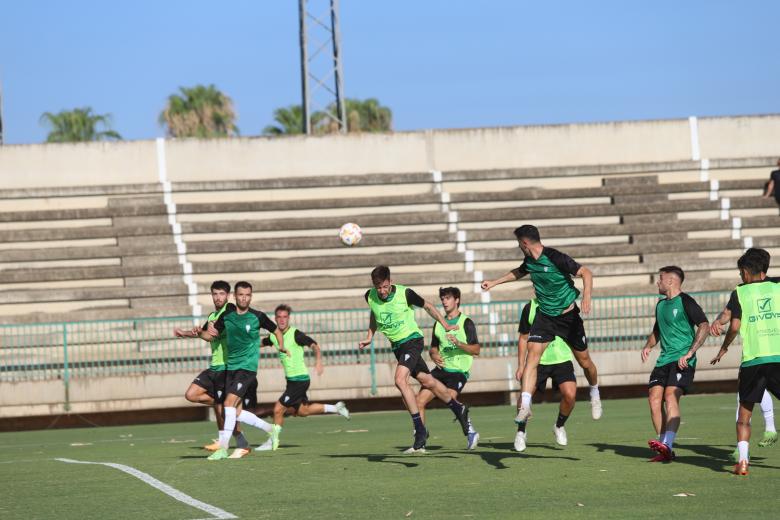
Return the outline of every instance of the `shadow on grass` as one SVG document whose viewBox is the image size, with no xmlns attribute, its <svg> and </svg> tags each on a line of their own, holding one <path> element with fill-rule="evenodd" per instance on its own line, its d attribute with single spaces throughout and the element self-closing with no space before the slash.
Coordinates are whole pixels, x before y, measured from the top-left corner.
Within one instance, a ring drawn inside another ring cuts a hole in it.
<svg viewBox="0 0 780 520">
<path fill-rule="evenodd" d="M 678 455 L 673 462 L 677 464 L 686 464 L 701 467 L 718 473 L 731 472 L 733 463 L 729 457 L 734 448 L 714 445 L 681 445 L 677 445 L 677 450 L 691 450 L 696 455 Z M 593 443 L 588 445 L 595 447 L 599 452 L 612 451 L 617 455 L 647 461 L 654 455 L 653 451 L 646 447 L 603 443 Z M 751 460 L 751 466 L 774 469 L 780 469 L 774 466 L 768 466 L 761 463 L 764 457 L 752 455 Z"/>
<path fill-rule="evenodd" d="M 369 462 L 374 462 L 396 464 L 409 468 L 414 468 L 421 464 L 412 461 L 417 459 L 426 458 L 433 458 L 437 459 L 450 458 L 456 459 L 457 456 L 440 454 L 406 454 L 400 453 L 391 455 L 383 454 L 341 454 L 325 455 L 330 458 L 341 459 L 351 458 L 364 459 Z"/>
</svg>

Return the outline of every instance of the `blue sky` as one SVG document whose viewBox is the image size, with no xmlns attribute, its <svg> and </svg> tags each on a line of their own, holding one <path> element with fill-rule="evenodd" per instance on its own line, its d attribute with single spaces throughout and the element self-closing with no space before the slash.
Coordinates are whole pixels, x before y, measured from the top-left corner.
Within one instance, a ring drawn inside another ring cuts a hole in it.
<svg viewBox="0 0 780 520">
<path fill-rule="evenodd" d="M 375 97 L 393 110 L 395 130 L 669 118 L 780 112 L 777 24 L 780 19 L 780 2 L 751 0 L 566 1 L 352 0 L 340 0 L 345 93 L 349 97 Z M 38 121 L 42 112 L 90 106 L 98 113 L 111 113 L 115 129 L 127 139 L 149 139 L 165 134 L 156 121 L 167 97 L 181 86 L 214 83 L 234 100 L 241 135 L 257 135 L 271 122 L 274 108 L 300 102 L 297 0 L 208 2 L 197 0 L 110 2 L 76 0 L 65 2 L 31 0 L 5 3 L 0 9 L 0 63 L 6 143 L 43 142 L 47 131 Z M 316 6 L 327 7 L 327 0 L 309 0 Z"/>
</svg>

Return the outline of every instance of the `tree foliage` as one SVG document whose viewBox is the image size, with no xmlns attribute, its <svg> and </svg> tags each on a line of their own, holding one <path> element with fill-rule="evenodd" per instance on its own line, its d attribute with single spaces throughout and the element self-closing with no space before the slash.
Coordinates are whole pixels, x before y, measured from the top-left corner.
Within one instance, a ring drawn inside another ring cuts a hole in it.
<svg viewBox="0 0 780 520">
<path fill-rule="evenodd" d="M 166 106 L 159 117 L 160 124 L 166 127 L 168 135 L 174 137 L 195 137 L 202 138 L 225 137 L 238 135 L 238 129 L 235 124 L 236 116 L 231 99 L 212 84 L 208 86 L 198 85 L 194 87 L 180 87 L 179 92 L 168 97 Z"/>
<path fill-rule="evenodd" d="M 109 140 L 121 140 L 120 134 L 111 128 L 111 118 L 109 114 L 94 114 L 91 107 L 85 107 L 71 110 L 63 110 L 57 113 L 45 112 L 40 119 L 41 123 L 50 127 L 46 142 L 52 143 L 79 142 Z"/>
<path fill-rule="evenodd" d="M 378 100 L 373 98 L 363 100 L 353 99 L 345 99 L 345 108 L 347 119 L 348 132 L 386 132 L 392 130 L 392 112 L 389 108 L 382 106 Z M 289 105 L 291 106 L 276 109 L 273 114 L 276 125 L 266 126 L 263 130 L 263 134 L 272 136 L 301 134 L 303 130 L 303 113 L 301 105 Z M 336 111 L 335 103 L 328 107 L 327 111 L 317 111 L 312 114 L 312 129 L 314 134 L 337 133 L 339 124 L 327 112 L 335 115 Z"/>
</svg>

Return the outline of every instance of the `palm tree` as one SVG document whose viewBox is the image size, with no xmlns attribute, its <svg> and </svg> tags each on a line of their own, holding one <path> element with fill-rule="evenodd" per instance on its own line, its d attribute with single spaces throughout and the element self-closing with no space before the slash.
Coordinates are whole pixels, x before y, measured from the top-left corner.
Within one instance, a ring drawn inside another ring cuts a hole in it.
<svg viewBox="0 0 780 520">
<path fill-rule="evenodd" d="M 159 117 L 159 123 L 167 128 L 168 135 L 175 137 L 197 137 L 201 138 L 224 137 L 238 135 L 238 129 L 235 124 L 236 116 L 231 99 L 219 90 L 213 84 L 208 86 L 199 85 L 189 88 L 180 86 L 179 93 L 169 96 L 166 107 Z"/>
<path fill-rule="evenodd" d="M 64 110 L 57 113 L 46 112 L 41 115 L 40 122 L 51 127 L 50 131 L 47 136 L 46 142 L 53 143 L 95 141 L 114 139 L 121 139 L 120 134 L 110 128 L 111 124 L 111 118 L 109 114 L 94 114 L 91 107 L 86 107 L 69 110 Z M 103 126 L 104 130 L 99 130 L 98 126 Z"/>
<path fill-rule="evenodd" d="M 348 124 L 348 130 L 351 132 L 383 132 L 392 131 L 392 112 L 389 108 L 382 106 L 376 98 L 369 98 L 364 100 L 354 99 L 346 99 L 345 106 Z"/>
<path fill-rule="evenodd" d="M 273 113 L 274 120 L 277 124 L 276 126 L 272 125 L 266 126 L 263 130 L 263 134 L 272 136 L 300 134 L 303 133 L 303 111 L 301 105 L 292 105 L 276 109 Z M 313 133 L 326 133 L 322 125 L 326 116 L 323 112 L 315 111 L 312 115 L 312 127 Z"/>
<path fill-rule="evenodd" d="M 345 101 L 348 126 L 349 132 L 384 132 L 392 130 L 392 111 L 388 108 L 381 105 L 377 99 L 370 98 L 365 100 L 349 99 Z M 271 125 L 265 127 L 262 132 L 266 135 L 284 135 L 299 134 L 303 132 L 303 115 L 301 105 L 289 105 L 291 106 L 275 109 L 274 114 L 275 126 Z M 321 110 L 312 114 L 312 133 L 317 134 L 334 133 L 338 131 L 338 123 Z M 328 112 L 336 114 L 335 104 L 328 106 Z"/>
</svg>

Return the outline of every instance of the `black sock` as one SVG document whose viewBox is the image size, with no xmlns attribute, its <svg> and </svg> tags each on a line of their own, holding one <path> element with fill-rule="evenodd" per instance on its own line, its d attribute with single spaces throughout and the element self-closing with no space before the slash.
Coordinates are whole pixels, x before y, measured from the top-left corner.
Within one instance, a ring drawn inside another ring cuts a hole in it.
<svg viewBox="0 0 780 520">
<path fill-rule="evenodd" d="M 416 433 L 423 432 L 425 429 L 420 413 L 414 413 L 416 414 L 411 414 L 411 417 L 413 422 L 414 428 Z"/>
<path fill-rule="evenodd" d="M 564 415 L 559 412 L 558 417 L 556 423 L 556 427 L 559 428 L 563 427 L 568 418 L 568 416 Z"/>
<path fill-rule="evenodd" d="M 517 431 L 520 432 L 525 432 L 526 430 L 526 422 L 521 422 L 523 423 L 517 423 Z"/>
<path fill-rule="evenodd" d="M 458 418 L 461 414 L 463 409 L 463 405 L 454 399 L 451 399 L 449 403 L 447 403 L 449 407 Z"/>
</svg>

